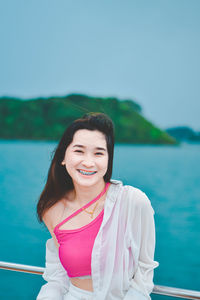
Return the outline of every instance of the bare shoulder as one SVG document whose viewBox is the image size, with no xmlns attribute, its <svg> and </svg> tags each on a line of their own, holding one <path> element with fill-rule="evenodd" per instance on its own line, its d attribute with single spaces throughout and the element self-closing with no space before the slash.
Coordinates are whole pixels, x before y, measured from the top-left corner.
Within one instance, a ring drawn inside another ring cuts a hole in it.
<svg viewBox="0 0 200 300">
<path fill-rule="evenodd" d="M 55 227 L 58 222 L 59 224 L 60 219 L 61 219 L 64 208 L 65 208 L 63 200 L 61 199 L 46 211 L 43 216 L 43 221 L 48 228 L 49 230 L 54 228 Z"/>
<path fill-rule="evenodd" d="M 64 204 L 62 200 L 60 200 L 51 207 L 44 213 L 43 217 L 43 221 L 46 226 L 48 229 L 52 237 L 57 248 L 59 248 L 59 245 L 57 241 L 56 237 L 54 233 L 54 228 L 57 224 L 61 218 L 62 217 L 62 213 L 64 208 Z"/>
</svg>

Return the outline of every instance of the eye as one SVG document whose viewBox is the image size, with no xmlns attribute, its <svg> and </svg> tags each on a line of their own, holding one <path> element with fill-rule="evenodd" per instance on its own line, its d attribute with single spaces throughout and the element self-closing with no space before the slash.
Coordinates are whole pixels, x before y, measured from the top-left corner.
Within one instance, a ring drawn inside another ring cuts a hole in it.
<svg viewBox="0 0 200 300">
<path fill-rule="evenodd" d="M 76 150 L 73 152 L 83 153 L 83 151 L 81 150 Z"/>
<path fill-rule="evenodd" d="M 100 152 L 96 152 L 98 153 L 95 153 L 95 155 L 102 155 L 104 154 Z"/>
</svg>

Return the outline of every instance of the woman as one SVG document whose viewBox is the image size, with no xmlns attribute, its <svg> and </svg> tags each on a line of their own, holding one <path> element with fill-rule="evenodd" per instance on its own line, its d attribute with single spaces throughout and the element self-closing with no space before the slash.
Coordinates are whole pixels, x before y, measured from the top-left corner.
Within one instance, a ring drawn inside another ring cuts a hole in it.
<svg viewBox="0 0 200 300">
<path fill-rule="evenodd" d="M 39 219 L 44 222 L 53 237 L 47 241 L 46 250 L 46 266 L 43 277 L 48 283 L 43 286 L 36 300 L 53 299 L 59 300 L 92 299 L 98 300 L 137 299 L 149 299 L 153 288 L 153 269 L 159 265 L 154 259 L 155 237 L 154 211 L 148 198 L 142 191 L 131 186 L 125 186 L 119 181 L 111 180 L 113 159 L 114 138 L 112 121 L 104 114 L 98 113 L 91 113 L 73 122 L 66 130 L 57 147 L 49 170 L 47 182 L 39 200 L 37 208 Z"/>
</svg>

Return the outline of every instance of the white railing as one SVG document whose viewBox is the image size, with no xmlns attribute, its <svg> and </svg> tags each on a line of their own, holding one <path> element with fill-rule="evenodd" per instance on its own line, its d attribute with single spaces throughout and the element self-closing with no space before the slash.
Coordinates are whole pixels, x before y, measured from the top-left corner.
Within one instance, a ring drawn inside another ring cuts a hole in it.
<svg viewBox="0 0 200 300">
<path fill-rule="evenodd" d="M 165 286 L 155 285 L 152 293 L 157 294 L 174 297 L 176 297 L 188 299 L 200 299 L 200 292 L 198 291 L 189 290 L 185 289 L 181 289 L 172 287 Z M 44 271 L 44 268 L 35 266 L 19 264 L 1 261 L 0 262 L 0 269 L 15 271 L 20 272 L 30 273 L 40 275 L 42 275 Z"/>
</svg>

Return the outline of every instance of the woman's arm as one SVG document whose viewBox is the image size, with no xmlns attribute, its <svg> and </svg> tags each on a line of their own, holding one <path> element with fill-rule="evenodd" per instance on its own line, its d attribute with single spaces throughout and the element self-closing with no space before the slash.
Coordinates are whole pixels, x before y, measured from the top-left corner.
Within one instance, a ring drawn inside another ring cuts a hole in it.
<svg viewBox="0 0 200 300">
<path fill-rule="evenodd" d="M 63 300 L 64 296 L 64 294 L 68 291 L 69 285 L 69 278 L 65 270 L 62 266 L 59 259 L 58 255 L 58 251 L 52 238 L 48 240 L 47 239 L 46 248 L 46 259 L 45 270 L 43 274 L 43 278 L 48 282 L 46 284 L 42 286 L 36 300 Z"/>
<path fill-rule="evenodd" d="M 136 300 L 145 300 L 150 299 L 150 293 L 152 292 L 154 285 L 153 280 L 154 272 L 154 268 L 158 267 L 159 263 L 156 261 L 154 261 L 155 241 L 155 228 L 154 215 L 154 211 L 148 198 L 146 194 L 142 193 L 141 205 L 141 209 L 139 232 L 140 236 L 139 238 L 140 242 L 138 246 L 139 248 L 138 264 L 134 275 L 131 281 L 130 287 L 124 299 L 125 300 L 133 299 Z M 132 251 L 136 251 L 134 246 L 132 243 Z M 134 227 L 137 224 L 133 224 Z"/>
</svg>

